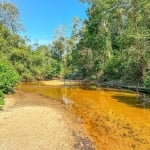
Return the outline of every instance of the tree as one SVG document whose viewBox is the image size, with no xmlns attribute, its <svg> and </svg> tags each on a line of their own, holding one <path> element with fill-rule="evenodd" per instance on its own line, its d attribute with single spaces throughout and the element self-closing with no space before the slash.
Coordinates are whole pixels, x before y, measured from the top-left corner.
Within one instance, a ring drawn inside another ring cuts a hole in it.
<svg viewBox="0 0 150 150">
<path fill-rule="evenodd" d="M 5 26 L 11 31 L 14 33 L 15 33 L 20 30 L 23 29 L 22 23 L 21 25 L 19 18 L 20 20 L 19 11 L 15 4 L 8 2 L 3 1 L 5 2 L 0 2 L 0 22 Z"/>
<path fill-rule="evenodd" d="M 120 1 L 112 0 L 108 0 L 104 1 L 100 0 L 80 0 L 83 2 L 89 2 L 89 7 L 87 11 L 88 18 L 85 22 L 84 28 L 81 31 L 81 38 L 78 45 L 78 51 L 82 51 L 77 53 L 79 54 L 86 49 L 91 49 L 92 54 L 94 59 L 93 60 L 93 66 L 92 70 L 93 74 L 97 74 L 105 79 L 107 76 L 107 80 L 122 80 L 125 84 L 130 83 L 136 85 L 140 83 L 142 84 L 146 78 L 147 74 L 147 70 L 149 70 L 150 64 L 149 59 L 150 61 L 150 55 L 149 50 L 150 46 L 149 43 L 150 31 L 149 24 L 150 20 L 149 13 L 149 9 L 150 4 L 148 0 L 144 1 L 133 0 L 129 1 L 124 0 Z M 83 63 L 87 64 L 84 60 Z"/>
</svg>

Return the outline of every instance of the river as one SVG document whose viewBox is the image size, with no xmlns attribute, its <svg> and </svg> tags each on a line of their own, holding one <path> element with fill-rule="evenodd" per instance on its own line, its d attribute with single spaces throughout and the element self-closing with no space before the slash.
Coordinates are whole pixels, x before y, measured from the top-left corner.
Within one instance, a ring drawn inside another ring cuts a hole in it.
<svg viewBox="0 0 150 150">
<path fill-rule="evenodd" d="M 61 85 L 43 84 L 41 81 L 36 83 L 23 83 L 17 86 L 17 89 L 25 92 L 29 92 L 38 93 L 44 96 L 49 97 L 54 100 L 54 99 L 59 101 L 67 107 L 71 113 L 75 114 L 78 122 L 82 124 L 86 132 L 91 138 L 97 150 L 150 150 L 150 109 L 146 108 L 137 102 L 137 97 L 136 93 L 132 92 L 112 89 L 105 89 L 101 88 L 97 89 L 89 89 L 82 86 Z"/>
</svg>

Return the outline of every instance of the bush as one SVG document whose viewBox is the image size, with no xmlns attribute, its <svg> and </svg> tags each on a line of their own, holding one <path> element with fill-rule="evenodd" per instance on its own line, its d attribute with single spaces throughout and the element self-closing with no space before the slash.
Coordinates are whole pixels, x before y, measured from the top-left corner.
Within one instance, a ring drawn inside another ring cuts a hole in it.
<svg viewBox="0 0 150 150">
<path fill-rule="evenodd" d="M 0 90 L 0 104 L 1 106 L 4 96 L 3 92 Z"/>
<path fill-rule="evenodd" d="M 108 61 L 104 69 L 104 73 L 102 77 L 101 76 L 101 80 L 106 81 L 116 80 L 120 80 L 123 75 L 124 65 L 122 62 L 122 58 L 120 57 L 112 57 L 111 60 Z"/>
<path fill-rule="evenodd" d="M 19 76 L 18 74 L 14 69 L 9 63 L 0 61 L 0 86 L 1 92 L 6 93 L 11 92 L 9 91 L 13 91 L 13 88 L 19 80 Z"/>
<path fill-rule="evenodd" d="M 35 78 L 34 77 L 27 69 L 26 72 L 22 73 L 21 75 L 22 81 L 31 82 L 29 81 L 34 81 Z"/>
<path fill-rule="evenodd" d="M 147 76 L 144 82 L 144 84 L 145 86 L 150 88 L 150 76 Z"/>
<path fill-rule="evenodd" d="M 4 105 L 4 95 L 2 91 L 0 89 L 0 109 L 1 111 L 1 106 Z"/>
<path fill-rule="evenodd" d="M 61 69 L 60 65 L 56 60 L 52 59 L 51 60 L 51 64 L 50 65 L 45 67 L 44 72 L 44 78 L 47 79 L 53 79 L 51 78 L 56 77 L 60 76 L 60 73 Z"/>
</svg>

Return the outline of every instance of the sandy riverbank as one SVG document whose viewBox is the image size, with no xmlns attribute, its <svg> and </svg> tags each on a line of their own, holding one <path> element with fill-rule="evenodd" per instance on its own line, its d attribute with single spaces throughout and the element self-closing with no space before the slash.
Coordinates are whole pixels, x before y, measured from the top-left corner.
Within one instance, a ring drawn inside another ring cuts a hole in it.
<svg viewBox="0 0 150 150">
<path fill-rule="evenodd" d="M 75 138 L 76 138 L 73 134 L 75 130 L 72 125 L 68 118 L 66 117 L 65 112 L 61 111 L 55 101 L 50 101 L 50 99 L 44 97 L 37 94 L 21 92 L 17 92 L 12 95 L 8 95 L 5 100 L 6 104 L 4 107 L 4 111 L 0 112 L 0 150 L 28 150 L 26 149 L 33 150 L 71 150 L 75 149 L 75 145 L 78 147 L 78 143 L 74 144 L 77 142 Z"/>
<path fill-rule="evenodd" d="M 82 83 L 80 82 L 79 82 L 75 80 L 76 81 L 70 80 L 50 80 L 48 81 L 41 81 L 40 83 L 47 85 L 61 86 L 64 85 L 76 85 Z"/>
</svg>

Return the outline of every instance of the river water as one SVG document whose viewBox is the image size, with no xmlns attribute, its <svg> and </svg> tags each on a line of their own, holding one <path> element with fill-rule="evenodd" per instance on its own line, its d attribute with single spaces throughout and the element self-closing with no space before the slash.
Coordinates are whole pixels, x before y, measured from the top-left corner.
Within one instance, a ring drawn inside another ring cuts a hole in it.
<svg viewBox="0 0 150 150">
<path fill-rule="evenodd" d="M 101 89 L 103 88 L 95 89 L 89 89 L 84 87 L 74 86 L 69 85 L 65 86 L 46 85 L 39 83 L 24 83 L 20 84 L 17 88 L 22 91 L 27 92 L 39 93 L 40 94 L 51 98 L 59 101 L 65 105 L 66 107 L 70 109 L 72 113 L 76 116 L 78 122 L 82 124 L 84 128 L 87 133 L 91 138 L 97 150 L 150 150 L 150 109 L 146 108 L 142 105 L 137 102 L 137 97 L 136 93 L 119 90 L 109 89 Z"/>
</svg>

